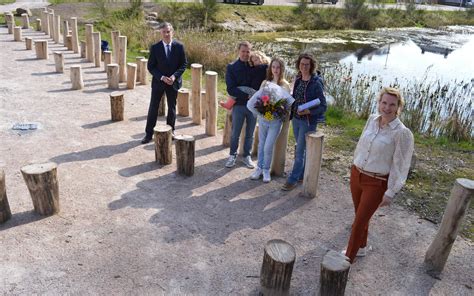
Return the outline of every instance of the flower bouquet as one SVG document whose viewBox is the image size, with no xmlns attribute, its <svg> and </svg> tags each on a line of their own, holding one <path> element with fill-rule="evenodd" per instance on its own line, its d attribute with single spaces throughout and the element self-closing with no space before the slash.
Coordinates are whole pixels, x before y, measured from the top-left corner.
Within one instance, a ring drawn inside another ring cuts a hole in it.
<svg viewBox="0 0 474 296">
<path fill-rule="evenodd" d="M 271 82 L 267 82 L 254 96 L 251 100 L 255 100 L 253 107 L 253 109 L 259 113 L 263 118 L 269 121 L 278 120 L 285 121 L 288 117 L 290 110 L 291 105 L 294 100 L 284 89 L 276 84 Z"/>
</svg>

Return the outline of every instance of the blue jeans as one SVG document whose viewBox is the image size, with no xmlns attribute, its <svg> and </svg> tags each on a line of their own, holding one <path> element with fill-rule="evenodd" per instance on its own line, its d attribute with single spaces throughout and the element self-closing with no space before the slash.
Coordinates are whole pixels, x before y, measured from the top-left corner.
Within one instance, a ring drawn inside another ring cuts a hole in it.
<svg viewBox="0 0 474 296">
<path fill-rule="evenodd" d="M 274 147 L 277 138 L 281 130 L 282 122 L 279 120 L 268 121 L 260 117 L 258 119 L 259 129 L 258 138 L 259 136 L 258 155 L 258 167 L 264 170 L 269 170 L 271 165 Z"/>
<path fill-rule="evenodd" d="M 237 155 L 237 151 L 239 143 L 239 139 L 243 124 L 246 119 L 246 126 L 244 148 L 244 157 L 249 156 L 253 141 L 253 134 L 255 129 L 256 123 L 256 119 L 250 110 L 249 111 L 245 105 L 234 105 L 232 109 L 232 130 L 230 144 L 230 155 Z"/>
<path fill-rule="evenodd" d="M 316 131 L 316 123 L 310 125 L 307 120 L 304 120 L 293 118 L 292 123 L 293 127 L 293 131 L 296 142 L 295 157 L 293 168 L 291 173 L 286 182 L 290 184 L 295 184 L 298 180 L 302 180 L 304 176 L 305 163 L 306 141 L 305 137 L 306 133 Z"/>
</svg>

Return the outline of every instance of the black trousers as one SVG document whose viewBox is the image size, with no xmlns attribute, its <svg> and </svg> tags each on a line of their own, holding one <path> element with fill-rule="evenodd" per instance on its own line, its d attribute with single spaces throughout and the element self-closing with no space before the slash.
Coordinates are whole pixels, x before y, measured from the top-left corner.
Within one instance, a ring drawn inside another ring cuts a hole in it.
<svg viewBox="0 0 474 296">
<path fill-rule="evenodd" d="M 161 85 L 152 87 L 151 98 L 148 112 L 147 121 L 145 132 L 147 137 L 151 138 L 153 135 L 153 130 L 156 124 L 157 119 L 158 115 L 158 110 L 163 94 L 166 93 L 167 103 L 168 108 L 167 119 L 167 125 L 170 125 L 174 131 L 175 127 L 176 113 L 176 107 L 177 91 L 172 86 L 159 84 Z"/>
</svg>

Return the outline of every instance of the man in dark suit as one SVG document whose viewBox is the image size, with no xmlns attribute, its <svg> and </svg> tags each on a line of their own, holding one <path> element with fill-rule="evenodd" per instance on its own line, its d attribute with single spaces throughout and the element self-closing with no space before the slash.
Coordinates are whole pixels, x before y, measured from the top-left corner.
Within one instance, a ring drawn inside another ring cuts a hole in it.
<svg viewBox="0 0 474 296">
<path fill-rule="evenodd" d="M 152 138 L 158 115 L 158 110 L 161 99 L 164 93 L 166 93 L 168 109 L 167 120 L 167 125 L 171 126 L 174 134 L 176 115 L 176 100 L 178 91 L 182 84 L 182 75 L 186 68 L 187 62 L 183 44 L 173 40 L 173 28 L 170 23 L 164 22 L 159 27 L 162 40 L 150 47 L 150 55 L 147 66 L 148 70 L 153 76 L 152 85 L 151 99 L 148 112 L 146 128 L 145 130 L 146 134 L 140 143 L 145 144 L 150 142 Z"/>
</svg>

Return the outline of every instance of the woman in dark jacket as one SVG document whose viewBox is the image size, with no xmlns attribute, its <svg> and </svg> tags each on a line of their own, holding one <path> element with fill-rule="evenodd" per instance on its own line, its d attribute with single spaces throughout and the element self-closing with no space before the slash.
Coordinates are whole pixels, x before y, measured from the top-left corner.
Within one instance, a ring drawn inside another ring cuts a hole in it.
<svg viewBox="0 0 474 296">
<path fill-rule="evenodd" d="M 294 165 L 291 173 L 281 190 L 289 191 L 296 187 L 298 181 L 302 180 L 304 175 L 305 162 L 306 142 L 305 137 L 306 133 L 316 131 L 317 122 L 324 122 L 324 114 L 327 108 L 326 101 L 323 91 L 323 80 L 315 73 L 316 67 L 316 62 L 314 58 L 311 54 L 303 53 L 297 58 L 296 66 L 299 71 L 293 89 L 293 95 L 295 101 L 292 107 L 292 117 L 293 133 L 296 141 L 295 158 Z"/>
</svg>

